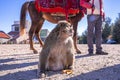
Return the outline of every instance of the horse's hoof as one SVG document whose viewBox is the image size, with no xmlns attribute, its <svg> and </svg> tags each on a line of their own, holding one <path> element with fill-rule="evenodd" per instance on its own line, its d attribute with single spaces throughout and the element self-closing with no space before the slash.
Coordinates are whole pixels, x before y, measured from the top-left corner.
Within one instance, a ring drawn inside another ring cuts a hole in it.
<svg viewBox="0 0 120 80">
<path fill-rule="evenodd" d="M 79 50 L 76 51 L 77 54 L 81 54 L 81 51 Z"/>
<path fill-rule="evenodd" d="M 33 53 L 36 54 L 39 52 L 36 50 L 34 50 Z"/>
</svg>

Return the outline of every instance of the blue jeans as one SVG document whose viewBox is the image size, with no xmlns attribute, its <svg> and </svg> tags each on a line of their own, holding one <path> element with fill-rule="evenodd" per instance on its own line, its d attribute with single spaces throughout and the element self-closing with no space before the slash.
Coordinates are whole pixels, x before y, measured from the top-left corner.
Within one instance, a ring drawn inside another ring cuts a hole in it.
<svg viewBox="0 0 120 80">
<path fill-rule="evenodd" d="M 94 48 L 93 45 L 93 38 L 95 34 L 95 40 L 96 48 L 96 52 L 101 52 L 102 50 L 101 43 L 102 45 L 102 30 L 101 32 L 102 28 L 102 17 L 100 15 L 96 15 L 92 14 L 94 15 L 87 15 L 88 28 L 87 31 L 88 29 L 87 41 L 88 47 L 88 51 L 89 53 L 93 53 Z"/>
</svg>

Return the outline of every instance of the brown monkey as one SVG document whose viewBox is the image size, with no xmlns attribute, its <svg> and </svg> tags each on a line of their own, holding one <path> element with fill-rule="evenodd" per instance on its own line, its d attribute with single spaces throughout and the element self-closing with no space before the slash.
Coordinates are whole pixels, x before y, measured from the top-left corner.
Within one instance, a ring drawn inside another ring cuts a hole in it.
<svg viewBox="0 0 120 80">
<path fill-rule="evenodd" d="M 42 50 L 40 54 L 39 60 L 38 71 L 40 73 L 45 73 L 46 70 L 50 70 L 54 71 L 66 69 L 73 69 L 74 56 L 75 52 L 74 43 L 72 38 L 74 33 L 73 29 L 70 23 L 66 22 L 59 22 L 56 26 L 51 32 L 49 35 L 46 39 Z"/>
</svg>

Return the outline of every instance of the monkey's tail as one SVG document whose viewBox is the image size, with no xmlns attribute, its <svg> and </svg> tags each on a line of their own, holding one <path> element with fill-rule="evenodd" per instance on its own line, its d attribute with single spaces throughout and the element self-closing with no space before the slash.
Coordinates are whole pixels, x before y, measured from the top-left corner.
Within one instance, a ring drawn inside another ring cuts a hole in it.
<svg viewBox="0 0 120 80">
<path fill-rule="evenodd" d="M 24 33 L 25 27 L 26 15 L 28 8 L 30 2 L 25 2 L 22 6 L 20 16 L 20 35 L 23 35 Z"/>
</svg>

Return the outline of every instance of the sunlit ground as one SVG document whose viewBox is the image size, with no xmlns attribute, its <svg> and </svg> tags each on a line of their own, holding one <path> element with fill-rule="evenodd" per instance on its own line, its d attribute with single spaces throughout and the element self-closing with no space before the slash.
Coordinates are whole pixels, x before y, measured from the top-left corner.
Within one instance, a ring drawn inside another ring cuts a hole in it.
<svg viewBox="0 0 120 80">
<path fill-rule="evenodd" d="M 74 73 L 70 75 L 64 74 L 60 71 L 55 72 L 49 71 L 51 72 L 47 72 L 48 77 L 45 78 L 45 80 L 60 80 L 64 79 L 71 80 L 120 80 L 120 45 L 103 44 L 103 50 L 109 53 L 109 55 L 97 55 L 91 56 L 87 55 L 87 45 L 80 44 L 79 46 L 78 44 L 79 49 L 81 50 L 82 54 L 75 54 L 76 56 L 75 65 L 74 63 L 75 67 Z M 14 44 L 10 45 L 4 44 L 5 45 L 0 45 L 0 80 L 36 80 L 38 79 L 36 73 L 37 75 L 37 69 L 39 54 L 32 54 L 34 53 L 30 50 L 29 49 L 29 44 Z M 41 48 L 39 45 L 40 44 L 35 44 L 35 48 L 40 52 Z"/>
</svg>

